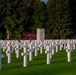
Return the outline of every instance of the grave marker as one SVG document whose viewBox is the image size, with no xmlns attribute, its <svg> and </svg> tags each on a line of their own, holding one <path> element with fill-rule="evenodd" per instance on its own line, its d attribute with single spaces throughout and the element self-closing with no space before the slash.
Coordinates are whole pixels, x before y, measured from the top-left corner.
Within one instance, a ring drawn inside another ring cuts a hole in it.
<svg viewBox="0 0 76 75">
<path fill-rule="evenodd" d="M 67 54 L 68 62 L 71 62 L 71 57 L 72 45 L 70 42 L 67 42 L 67 49 L 66 47 Z"/>
<path fill-rule="evenodd" d="M 35 43 L 35 56 L 39 55 L 38 54 L 38 50 L 39 48 L 37 43 Z"/>
<path fill-rule="evenodd" d="M 2 63 L 1 59 L 5 56 L 1 54 L 1 48 L 0 48 L 0 70 L 1 70 L 2 66 L 1 64 Z M 1 47 L 1 46 L 0 46 Z"/>
<path fill-rule="evenodd" d="M 49 53 L 50 49 L 50 46 L 47 45 L 46 47 L 47 55 L 47 64 L 50 64 L 50 51 Z"/>
<path fill-rule="evenodd" d="M 33 49 L 32 44 L 30 44 L 29 49 L 29 60 L 30 62 L 33 58 L 32 57 L 32 53 Z"/>
<path fill-rule="evenodd" d="M 37 29 L 37 40 L 38 42 L 41 41 L 43 42 L 45 39 L 45 29 Z"/>
<path fill-rule="evenodd" d="M 9 45 L 7 51 L 6 49 L 6 54 L 8 57 L 8 63 L 11 63 L 11 53 L 14 51 L 10 50 L 10 46 Z"/>
<path fill-rule="evenodd" d="M 24 51 L 21 55 L 24 57 L 23 60 L 23 67 L 27 67 L 27 56 L 29 53 L 27 51 L 27 47 L 25 45 L 24 48 L 23 47 Z"/>
</svg>

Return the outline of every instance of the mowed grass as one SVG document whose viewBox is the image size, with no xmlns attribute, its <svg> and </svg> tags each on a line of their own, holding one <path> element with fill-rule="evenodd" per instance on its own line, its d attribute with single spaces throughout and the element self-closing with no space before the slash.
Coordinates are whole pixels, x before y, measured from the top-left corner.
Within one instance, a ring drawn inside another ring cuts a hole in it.
<svg viewBox="0 0 76 75">
<path fill-rule="evenodd" d="M 56 54 L 52 56 L 54 57 L 52 57 L 50 65 L 47 65 L 46 62 L 46 54 L 42 53 L 44 54 L 40 54 L 38 51 L 38 55 L 39 56 L 35 57 L 33 52 L 33 60 L 32 61 L 28 61 L 28 66 L 24 68 L 23 65 L 23 56 L 20 56 L 20 58 L 16 58 L 16 56 L 14 52 L 12 55 L 12 61 L 9 65 L 7 62 L 7 57 L 5 56 L 2 60 L 2 70 L 0 71 L 0 75 L 76 75 L 76 51 L 75 49 L 72 53 L 72 61 L 68 63 L 67 60 L 67 54 L 65 50 L 61 50 L 63 51 L 59 51 L 58 53 L 54 53 Z"/>
</svg>

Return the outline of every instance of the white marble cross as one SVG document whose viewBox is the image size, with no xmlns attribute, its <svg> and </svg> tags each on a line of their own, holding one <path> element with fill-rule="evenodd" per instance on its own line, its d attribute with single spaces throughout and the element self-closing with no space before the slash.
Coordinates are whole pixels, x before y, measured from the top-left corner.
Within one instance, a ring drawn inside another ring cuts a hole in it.
<svg viewBox="0 0 76 75">
<path fill-rule="evenodd" d="M 2 62 L 1 59 L 5 56 L 1 54 L 1 48 L 0 50 L 0 71 L 2 66 L 1 64 Z M 0 45 L 0 47 L 1 47 L 1 46 Z"/>
<path fill-rule="evenodd" d="M 27 56 L 29 53 L 27 51 L 27 47 L 26 46 L 22 49 L 25 51 L 21 54 L 24 58 L 23 59 L 23 67 L 27 67 Z"/>
<path fill-rule="evenodd" d="M 56 52 L 58 52 L 58 41 L 56 39 Z"/>
<path fill-rule="evenodd" d="M 66 49 L 66 43 L 64 43 L 64 49 Z"/>
<path fill-rule="evenodd" d="M 21 50 L 19 48 L 15 48 L 16 54 L 16 58 L 19 58 L 20 54 L 19 50 Z"/>
<path fill-rule="evenodd" d="M 60 52 L 62 50 L 63 44 L 61 39 L 60 42 Z"/>
<path fill-rule="evenodd" d="M 67 54 L 68 62 L 71 62 L 71 57 L 72 45 L 70 42 L 67 42 L 67 49 L 66 47 Z"/>
<path fill-rule="evenodd" d="M 44 42 L 40 41 L 40 54 L 44 53 L 43 52 L 43 43 Z"/>
<path fill-rule="evenodd" d="M 8 57 L 8 63 L 11 63 L 11 53 L 13 52 L 10 48 L 10 47 L 9 45 L 7 51 L 6 49 L 6 54 Z"/>
<path fill-rule="evenodd" d="M 15 48 L 15 43 L 12 43 L 12 47 L 11 45 L 12 48 L 11 48 L 13 52 Z"/>
<path fill-rule="evenodd" d="M 19 58 L 20 54 L 20 51 L 19 44 L 17 43 L 15 48 L 16 58 Z"/>
<path fill-rule="evenodd" d="M 29 49 L 29 60 L 30 62 L 33 58 L 32 55 L 33 49 L 34 51 L 32 44 L 30 44 Z"/>
<path fill-rule="evenodd" d="M 54 42 L 52 40 L 52 47 L 53 45 L 52 50 L 52 55 L 54 55 Z"/>
<path fill-rule="evenodd" d="M 35 56 L 39 55 L 38 54 L 38 50 L 39 48 L 37 43 L 35 43 Z"/>
<path fill-rule="evenodd" d="M 75 40 L 73 40 L 73 48 L 75 51 Z"/>
<path fill-rule="evenodd" d="M 47 53 L 46 51 L 47 54 L 47 64 L 50 64 L 50 46 L 47 45 L 46 48 Z"/>
<path fill-rule="evenodd" d="M 3 51 L 4 53 L 7 47 L 4 45 L 3 46 Z"/>
</svg>

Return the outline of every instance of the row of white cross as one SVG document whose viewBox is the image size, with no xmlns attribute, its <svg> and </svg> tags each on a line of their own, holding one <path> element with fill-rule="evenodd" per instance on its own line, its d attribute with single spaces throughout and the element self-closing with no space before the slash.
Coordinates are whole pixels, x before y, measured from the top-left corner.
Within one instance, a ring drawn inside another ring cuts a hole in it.
<svg viewBox="0 0 76 75">
<path fill-rule="evenodd" d="M 33 57 L 32 56 L 32 52 L 35 51 L 35 56 L 39 55 L 38 54 L 38 50 L 40 50 L 40 54 L 44 53 L 43 52 L 43 47 L 45 51 L 45 52 L 47 55 L 47 64 L 50 64 L 50 60 L 52 57 L 52 55 L 54 55 L 56 49 L 56 52 L 58 52 L 58 48 L 60 48 L 61 51 L 64 46 L 64 50 L 65 48 L 67 53 L 68 62 L 71 62 L 71 50 L 72 52 L 74 48 L 75 49 L 76 40 L 72 40 L 66 39 L 68 40 L 46 40 L 43 42 L 35 40 L 29 41 L 31 40 L 19 40 L 21 41 L 15 40 L 0 40 L 0 69 L 1 71 L 1 60 L 4 56 L 4 54 L 3 56 L 1 52 L 3 52 L 1 51 L 6 52 L 6 56 L 8 57 L 8 63 L 11 63 L 11 54 L 15 49 L 16 57 L 17 58 L 19 58 L 21 54 L 22 57 L 23 55 L 23 67 L 27 67 L 28 63 L 27 62 L 27 57 L 29 54 L 29 61 L 32 61 Z M 20 55 L 20 50 L 22 50 L 23 48 L 23 51 Z"/>
</svg>

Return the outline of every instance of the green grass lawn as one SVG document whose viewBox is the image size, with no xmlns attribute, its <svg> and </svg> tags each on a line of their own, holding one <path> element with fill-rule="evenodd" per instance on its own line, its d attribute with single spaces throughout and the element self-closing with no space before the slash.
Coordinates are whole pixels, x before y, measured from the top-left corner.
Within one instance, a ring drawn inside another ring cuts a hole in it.
<svg viewBox="0 0 76 75">
<path fill-rule="evenodd" d="M 12 57 L 12 63 L 8 64 L 7 61 L 7 57 L 4 57 L 2 60 L 2 70 L 0 71 L 0 75 L 76 75 L 76 51 L 75 49 L 72 53 L 72 62 L 68 63 L 67 60 L 67 54 L 65 50 L 61 50 L 63 51 L 59 51 L 57 54 L 56 52 L 54 56 L 53 54 L 53 59 L 52 57 L 50 65 L 47 65 L 46 62 L 46 54 L 40 54 L 40 52 L 36 58 L 33 54 L 33 60 L 32 61 L 28 61 L 28 65 L 25 69 L 23 66 L 23 58 L 21 55 L 20 58 L 16 58 L 15 54 L 13 52 Z"/>
</svg>

